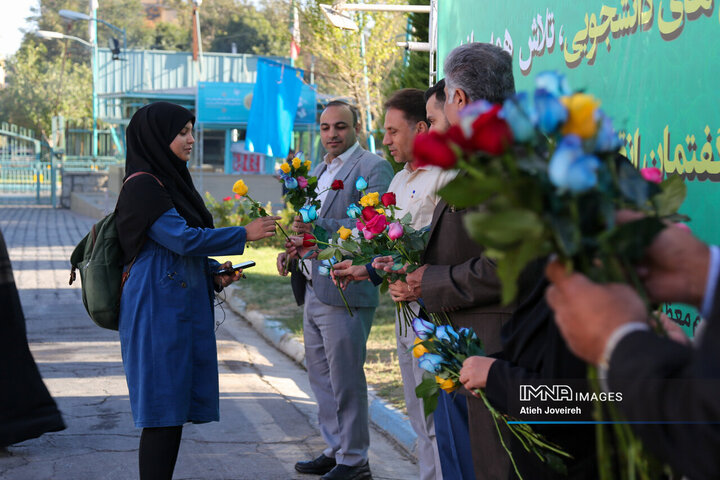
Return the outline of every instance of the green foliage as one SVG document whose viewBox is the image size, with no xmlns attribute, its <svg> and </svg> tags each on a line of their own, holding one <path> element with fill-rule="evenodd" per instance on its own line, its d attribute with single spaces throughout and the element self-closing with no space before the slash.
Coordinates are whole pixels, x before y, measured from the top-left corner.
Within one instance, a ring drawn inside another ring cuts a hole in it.
<svg viewBox="0 0 720 480">
<path fill-rule="evenodd" d="M 308 0 L 302 8 L 301 19 L 301 63 L 307 69 L 314 57 L 315 65 L 315 75 L 320 91 L 331 92 L 339 97 L 347 97 L 359 106 L 364 124 L 367 124 L 366 108 L 369 107 L 374 118 L 373 127 L 377 129 L 380 125 L 378 120 L 382 117 L 382 102 L 377 100 L 382 98 L 390 73 L 403 54 L 393 43 L 404 34 L 406 21 L 402 14 L 375 12 L 371 14 L 350 13 L 366 37 L 366 50 L 365 59 L 367 63 L 369 94 L 370 99 L 368 104 L 363 78 L 363 59 L 360 54 L 361 50 L 360 32 L 344 31 L 332 26 L 322 14 L 318 4 L 329 3 L 323 0 Z M 391 0 L 384 3 L 395 4 L 407 3 L 397 0 Z"/>
<path fill-rule="evenodd" d="M 229 196 L 218 202 L 209 192 L 206 192 L 206 205 L 213 217 L 215 228 L 234 226 L 242 226 L 247 224 L 259 215 L 253 212 L 253 207 L 252 202 L 243 197 L 237 198 L 233 196 Z M 279 231 L 275 236 L 253 242 L 254 247 L 265 247 L 284 248 L 285 238 Z M 292 210 L 286 206 L 283 210 L 276 212 L 276 215 L 282 217 L 278 223 L 288 232 L 294 218 L 294 214 Z M 265 208 L 269 211 L 273 211 L 269 202 Z"/>
<path fill-rule="evenodd" d="M 390 76 L 390 80 L 387 84 L 384 93 L 386 97 L 396 90 L 404 88 L 417 88 L 423 90 L 427 89 L 429 84 L 429 56 L 427 52 L 415 52 L 405 51 L 403 55 L 402 61 L 397 63 Z M 425 42 L 429 41 L 429 14 L 417 13 L 413 13 L 408 16 L 407 25 L 410 29 L 409 41 Z M 418 5 L 430 5 L 430 0 L 419 0 L 411 3 Z M 398 38 L 401 42 L 406 37 Z"/>
</svg>

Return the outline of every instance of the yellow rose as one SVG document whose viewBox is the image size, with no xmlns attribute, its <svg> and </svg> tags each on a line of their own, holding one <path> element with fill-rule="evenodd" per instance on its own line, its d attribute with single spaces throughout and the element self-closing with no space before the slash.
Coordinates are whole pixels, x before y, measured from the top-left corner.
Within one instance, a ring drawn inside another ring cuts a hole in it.
<svg viewBox="0 0 720 480">
<path fill-rule="evenodd" d="M 242 179 L 236 181 L 233 186 L 232 189 L 233 192 L 241 196 L 245 196 L 248 192 L 248 188 Z"/>
<path fill-rule="evenodd" d="M 423 354 L 428 353 L 429 353 L 426 347 L 419 342 L 423 342 L 420 338 L 416 337 L 414 341 L 414 345 L 412 349 L 412 353 L 415 358 L 420 358 Z"/>
<path fill-rule="evenodd" d="M 443 379 L 442 377 L 436 376 L 435 378 L 441 389 L 442 389 L 448 393 L 450 393 L 457 389 L 458 387 L 453 380 L 449 379 Z"/>
<path fill-rule="evenodd" d="M 290 173 L 291 168 L 289 164 L 287 163 L 282 163 L 280 167 L 280 168 L 285 174 Z"/>
<path fill-rule="evenodd" d="M 297 169 L 300 168 L 301 162 L 301 161 L 298 157 L 294 157 L 296 158 L 293 158 L 292 163 L 293 168 Z"/>
<path fill-rule="evenodd" d="M 574 134 L 583 139 L 588 139 L 593 137 L 597 130 L 597 121 L 595 117 L 595 113 L 600 104 L 593 96 L 586 94 L 579 93 L 566 97 L 561 97 L 560 100 L 568 110 L 568 119 L 562 127 L 561 132 L 565 135 L 570 134 Z"/>
<path fill-rule="evenodd" d="M 382 208 L 376 208 L 376 212 L 377 212 L 381 215 L 383 215 L 385 212 L 386 211 Z"/>
<path fill-rule="evenodd" d="M 337 232 L 342 240 L 347 240 L 350 236 L 352 232 L 352 230 L 348 228 L 341 226 L 338 230 Z"/>
<path fill-rule="evenodd" d="M 372 207 L 376 206 L 379 202 L 379 193 L 377 192 L 373 192 L 367 194 L 360 199 L 360 204 L 364 207 L 370 206 Z"/>
<path fill-rule="evenodd" d="M 312 164 L 311 161 L 307 160 L 304 163 L 304 165 L 309 171 Z"/>
</svg>

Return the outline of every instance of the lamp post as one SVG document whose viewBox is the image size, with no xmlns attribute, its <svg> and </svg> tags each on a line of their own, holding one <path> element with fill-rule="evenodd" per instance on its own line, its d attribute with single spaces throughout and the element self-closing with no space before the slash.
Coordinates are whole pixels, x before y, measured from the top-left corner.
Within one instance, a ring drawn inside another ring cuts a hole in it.
<svg viewBox="0 0 720 480">
<path fill-rule="evenodd" d="M 351 17 L 345 11 L 369 12 L 430 13 L 430 42 L 396 42 L 396 45 L 414 51 L 425 51 L 430 53 L 430 61 L 429 84 L 433 85 L 433 68 L 434 40 L 433 36 L 435 17 L 433 13 L 436 9 L 436 0 L 431 0 L 431 5 L 398 5 L 376 4 L 348 4 L 341 0 L 336 0 L 333 5 L 319 4 L 322 12 L 328 21 L 335 27 L 358 32 L 359 27 Z M 367 68 L 367 64 L 365 56 L 365 33 L 360 31 L 361 39 L 361 55 L 363 63 L 363 78 L 366 96 L 366 113 L 367 119 L 366 126 L 368 134 L 368 145 L 371 152 L 375 153 L 375 145 L 372 133 L 369 91 Z"/>
<path fill-rule="evenodd" d="M 90 0 L 91 15 L 86 14 L 69 10 L 61 10 L 58 12 L 61 17 L 71 20 L 84 20 L 89 22 L 89 35 L 90 41 L 88 45 L 94 50 L 91 58 L 92 74 L 92 155 L 95 160 L 98 154 L 98 133 L 97 124 L 99 105 L 97 91 L 97 84 L 99 61 L 99 54 L 97 36 L 97 26 L 98 22 L 122 34 L 123 38 L 123 50 L 127 49 L 127 42 L 126 31 L 108 22 L 97 18 L 98 0 Z"/>
</svg>

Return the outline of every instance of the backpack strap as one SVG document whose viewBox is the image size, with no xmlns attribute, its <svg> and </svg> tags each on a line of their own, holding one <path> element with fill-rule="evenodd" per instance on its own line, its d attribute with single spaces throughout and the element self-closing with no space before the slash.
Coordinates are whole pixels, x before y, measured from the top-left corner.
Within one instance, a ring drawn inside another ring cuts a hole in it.
<svg viewBox="0 0 720 480">
<path fill-rule="evenodd" d="M 149 175 L 157 181 L 160 186 L 164 188 L 164 184 L 154 175 L 148 172 L 136 172 L 127 177 L 123 183 L 123 187 L 127 182 L 136 177 L 142 175 Z M 138 256 L 134 256 L 126 271 L 122 275 L 120 289 L 120 293 L 122 293 L 124 285 L 129 275 L 130 270 L 135 262 Z M 140 246 L 141 250 L 146 240 L 146 237 L 144 237 Z M 94 226 L 93 229 L 94 232 Z"/>
</svg>

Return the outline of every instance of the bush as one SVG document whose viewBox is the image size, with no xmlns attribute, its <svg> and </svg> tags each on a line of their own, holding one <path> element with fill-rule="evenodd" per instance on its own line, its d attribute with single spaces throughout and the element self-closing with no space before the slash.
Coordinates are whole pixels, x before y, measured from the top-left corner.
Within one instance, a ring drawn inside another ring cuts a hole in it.
<svg viewBox="0 0 720 480">
<path fill-rule="evenodd" d="M 249 215 L 250 209 L 250 203 L 245 198 L 238 195 L 225 197 L 222 201 L 218 201 L 208 192 L 206 192 L 206 205 L 213 217 L 215 227 L 243 226 L 250 222 L 253 218 Z M 274 213 L 282 218 L 278 221 L 289 235 L 291 225 L 295 215 L 294 211 L 286 203 L 285 208 Z M 285 238 L 279 230 L 276 236 L 254 242 L 252 246 L 261 247 L 265 246 L 279 248 L 284 248 L 285 242 Z M 266 204 L 266 211 L 271 212 L 272 208 L 271 203 Z"/>
</svg>

